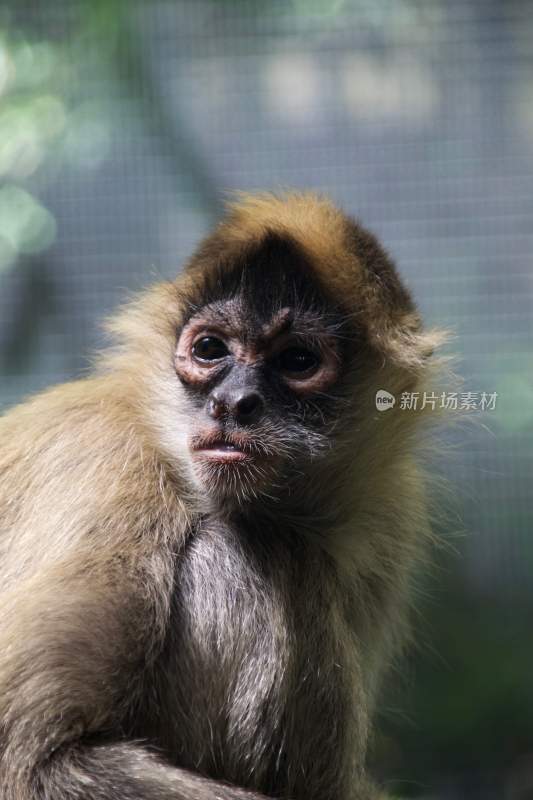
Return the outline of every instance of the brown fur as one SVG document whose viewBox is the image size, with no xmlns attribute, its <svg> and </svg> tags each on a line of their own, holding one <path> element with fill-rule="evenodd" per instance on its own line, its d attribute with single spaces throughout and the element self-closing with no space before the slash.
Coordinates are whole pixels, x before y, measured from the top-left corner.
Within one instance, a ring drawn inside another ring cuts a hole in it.
<svg viewBox="0 0 533 800">
<path fill-rule="evenodd" d="M 196 253 L 180 279 L 146 291 L 111 323 L 117 346 L 100 358 L 93 376 L 50 390 L 9 412 L 0 422 L 0 796 L 6 800 L 250 800 L 264 794 L 310 800 L 371 800 L 377 793 L 365 777 L 364 759 L 375 695 L 382 670 L 406 637 L 405 614 L 412 571 L 428 535 L 425 487 L 416 452 L 424 434 L 424 413 L 374 410 L 375 389 L 422 391 L 435 372 L 430 356 L 441 336 L 423 332 L 414 305 L 377 240 L 323 199 L 306 194 L 277 197 L 262 195 L 242 198 Z M 187 406 L 173 368 L 177 338 L 195 300 L 198 286 L 256 248 L 270 231 L 286 236 L 302 250 L 316 280 L 349 320 L 360 351 L 340 432 L 333 432 L 331 452 L 308 463 L 304 479 L 293 475 L 290 495 L 271 507 L 263 497 L 245 528 L 236 527 L 216 503 L 208 503 L 193 479 L 180 428 L 188 426 Z"/>
</svg>

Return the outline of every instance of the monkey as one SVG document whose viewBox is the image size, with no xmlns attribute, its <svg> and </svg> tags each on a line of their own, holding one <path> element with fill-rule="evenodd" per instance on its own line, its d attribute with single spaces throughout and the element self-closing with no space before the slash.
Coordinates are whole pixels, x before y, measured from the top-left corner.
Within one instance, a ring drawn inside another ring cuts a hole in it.
<svg viewBox="0 0 533 800">
<path fill-rule="evenodd" d="M 379 239 L 324 197 L 308 192 L 244 194 L 229 204 L 225 216 L 198 247 L 176 280 L 159 283 L 124 305 L 108 324 L 112 340 L 87 376 L 45 391 L 7 412 L 0 421 L 0 792 L 3 800 L 333 800 L 372 800 L 382 795 L 367 774 L 366 755 L 381 676 L 406 641 L 411 580 L 430 533 L 426 476 L 418 451 L 427 436 L 427 415 L 395 405 L 384 413 L 376 409 L 375 392 L 421 391 L 438 371 L 439 331 L 424 330 L 418 309 Z"/>
</svg>

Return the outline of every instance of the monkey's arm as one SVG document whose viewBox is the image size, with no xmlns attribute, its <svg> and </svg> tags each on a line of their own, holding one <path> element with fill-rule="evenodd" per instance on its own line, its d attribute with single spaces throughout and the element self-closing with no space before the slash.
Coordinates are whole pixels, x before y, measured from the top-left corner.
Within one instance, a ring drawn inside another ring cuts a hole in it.
<svg viewBox="0 0 533 800">
<path fill-rule="evenodd" d="M 3 599 L 0 641 L 0 709 L 1 715 L 0 796 L 5 800 L 191 800 L 257 800 L 259 795 L 212 782 L 194 774 L 169 766 L 140 744 L 120 740 L 120 722 L 127 708 L 135 705 L 145 653 L 145 631 L 136 627 L 139 617 L 152 624 L 137 570 L 125 571 L 110 563 L 81 571 L 78 567 L 63 563 L 25 582 Z"/>
</svg>

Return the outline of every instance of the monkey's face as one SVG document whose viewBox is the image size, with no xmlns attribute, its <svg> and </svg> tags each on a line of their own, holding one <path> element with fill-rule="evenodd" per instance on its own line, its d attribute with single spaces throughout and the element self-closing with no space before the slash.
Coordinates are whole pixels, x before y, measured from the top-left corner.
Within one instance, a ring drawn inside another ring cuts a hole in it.
<svg viewBox="0 0 533 800">
<path fill-rule="evenodd" d="M 332 396 L 326 396 L 339 377 L 340 359 L 335 340 L 325 324 L 312 313 L 285 306 L 272 312 L 269 319 L 253 318 L 241 300 L 235 299 L 205 307 L 191 318 L 180 335 L 176 355 L 176 369 L 195 411 L 193 424 L 188 443 L 195 475 L 206 489 L 243 499 L 274 487 L 283 477 L 288 465 L 302 469 L 306 460 L 317 458 L 328 444 L 332 419 L 326 420 L 328 406 L 331 414 Z"/>
<path fill-rule="evenodd" d="M 339 316 L 315 290 L 310 275 L 294 267 L 281 269 L 279 256 L 266 274 L 255 264 L 253 270 L 240 271 L 235 286 L 228 291 L 217 282 L 219 299 L 210 299 L 189 318 L 179 335 L 174 367 L 186 393 L 189 418 L 187 447 L 194 477 L 204 490 L 222 499 L 242 502 L 257 496 L 275 494 L 297 475 L 304 481 L 307 466 L 328 452 L 339 416 L 343 356 L 339 332 Z"/>
</svg>

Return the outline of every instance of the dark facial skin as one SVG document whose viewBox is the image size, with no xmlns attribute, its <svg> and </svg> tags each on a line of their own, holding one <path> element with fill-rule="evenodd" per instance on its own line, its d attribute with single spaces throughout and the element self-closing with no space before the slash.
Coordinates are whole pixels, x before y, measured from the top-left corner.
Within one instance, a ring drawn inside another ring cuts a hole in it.
<svg viewBox="0 0 533 800">
<path fill-rule="evenodd" d="M 331 392 L 339 378 L 341 355 L 331 322 L 315 308 L 276 307 L 259 314 L 237 296 L 206 305 L 190 319 L 183 329 L 178 341 L 175 363 L 177 373 L 199 412 L 189 445 L 195 471 L 207 488 L 213 487 L 224 493 L 233 492 L 255 495 L 261 488 L 273 485 L 283 472 L 283 462 L 304 457 L 311 458 L 318 454 L 327 431 L 327 418 L 334 419 Z"/>
</svg>

